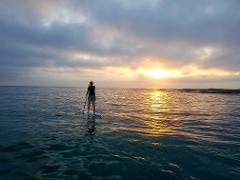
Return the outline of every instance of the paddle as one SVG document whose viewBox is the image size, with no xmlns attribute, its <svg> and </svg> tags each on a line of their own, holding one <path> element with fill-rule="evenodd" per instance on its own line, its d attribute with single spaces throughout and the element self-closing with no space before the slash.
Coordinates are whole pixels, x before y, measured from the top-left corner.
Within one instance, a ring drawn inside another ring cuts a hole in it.
<svg viewBox="0 0 240 180">
<path fill-rule="evenodd" d="M 84 114 L 85 109 L 87 101 L 87 97 L 86 95 L 86 99 L 84 103 L 84 107 L 82 113 Z"/>
</svg>

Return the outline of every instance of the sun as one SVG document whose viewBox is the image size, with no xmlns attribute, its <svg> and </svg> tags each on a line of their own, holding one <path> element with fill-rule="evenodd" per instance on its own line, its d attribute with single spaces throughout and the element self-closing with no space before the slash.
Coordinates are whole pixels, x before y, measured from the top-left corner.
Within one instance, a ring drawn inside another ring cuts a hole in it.
<svg viewBox="0 0 240 180">
<path fill-rule="evenodd" d="M 156 79 L 171 77 L 174 77 L 175 75 L 176 74 L 172 72 L 167 70 L 159 69 L 150 69 L 152 70 L 144 71 L 143 74 L 144 75 L 148 77 L 150 77 Z"/>
</svg>

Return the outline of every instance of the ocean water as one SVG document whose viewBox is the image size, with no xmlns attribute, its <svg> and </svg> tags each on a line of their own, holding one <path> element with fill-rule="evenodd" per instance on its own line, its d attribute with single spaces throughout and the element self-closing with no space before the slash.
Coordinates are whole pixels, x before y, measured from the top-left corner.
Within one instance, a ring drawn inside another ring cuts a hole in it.
<svg viewBox="0 0 240 180">
<path fill-rule="evenodd" d="M 184 92 L 168 90 L 146 89 L 97 89 L 97 100 L 96 105 L 97 111 L 103 113 L 103 118 L 92 119 L 82 115 L 80 111 L 84 103 L 85 89 L 74 88 L 0 87 L 0 179 L 130 179 L 135 180 L 140 179 L 144 180 L 151 179 L 201 179 L 205 180 L 240 179 L 240 94 L 233 94 Z"/>
</svg>

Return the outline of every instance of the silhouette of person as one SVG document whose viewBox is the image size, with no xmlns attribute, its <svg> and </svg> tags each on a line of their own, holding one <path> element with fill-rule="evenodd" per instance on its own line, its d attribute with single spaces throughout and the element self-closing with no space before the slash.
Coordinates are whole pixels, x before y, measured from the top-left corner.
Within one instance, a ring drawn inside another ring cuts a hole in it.
<svg viewBox="0 0 240 180">
<path fill-rule="evenodd" d="M 92 104 L 93 110 L 93 115 L 95 115 L 95 103 L 96 99 L 95 90 L 95 86 L 94 86 L 92 81 L 88 83 L 90 84 L 89 85 L 87 91 L 86 96 L 88 96 L 88 115 L 89 113 L 91 104 Z"/>
</svg>

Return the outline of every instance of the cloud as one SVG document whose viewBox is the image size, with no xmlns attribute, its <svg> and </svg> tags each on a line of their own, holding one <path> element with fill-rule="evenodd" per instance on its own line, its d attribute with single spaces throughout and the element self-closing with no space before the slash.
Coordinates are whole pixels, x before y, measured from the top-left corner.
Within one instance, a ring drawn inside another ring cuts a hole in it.
<svg viewBox="0 0 240 180">
<path fill-rule="evenodd" d="M 93 77 L 97 79 L 101 77 L 109 80 L 108 73 L 117 74 L 114 79 L 131 78 L 122 71 L 125 68 L 129 75 L 142 67 L 151 69 L 159 67 L 171 70 L 179 69 L 184 70 L 191 66 L 209 72 L 218 69 L 214 72 L 226 71 L 235 76 L 240 70 L 239 52 L 240 40 L 238 33 L 240 26 L 240 16 L 238 9 L 240 2 L 236 0 L 225 1 L 221 0 L 208 0 L 198 1 L 184 0 L 180 2 L 176 0 L 170 1 L 157 0 L 143 1 L 110 0 L 96 1 L 90 0 L 79 1 L 75 0 L 67 1 L 58 0 L 48 1 L 31 1 L 27 0 L 19 1 L 12 1 L 2 0 L 0 4 L 0 36 L 1 40 L 0 49 L 1 82 L 15 82 L 19 77 L 19 81 L 31 83 L 35 79 L 19 75 L 23 70 L 33 74 L 44 82 L 44 73 L 48 73 L 43 69 L 48 69 L 54 72 L 48 74 L 56 79 L 54 70 L 61 69 L 61 73 L 70 78 L 68 69 L 71 69 L 72 76 L 76 76 L 81 73 L 85 79 Z M 96 73 L 105 70 L 105 75 Z M 37 68 L 39 73 L 34 73 Z"/>
</svg>

